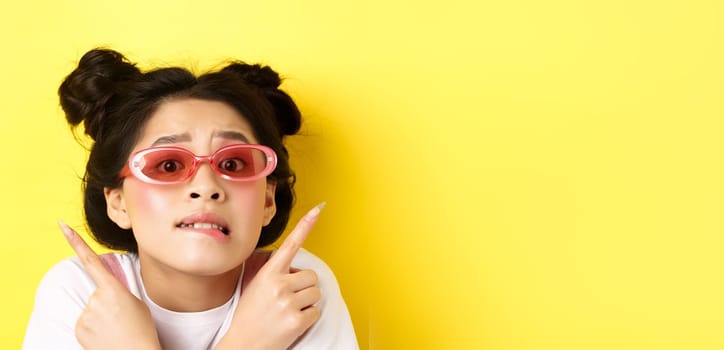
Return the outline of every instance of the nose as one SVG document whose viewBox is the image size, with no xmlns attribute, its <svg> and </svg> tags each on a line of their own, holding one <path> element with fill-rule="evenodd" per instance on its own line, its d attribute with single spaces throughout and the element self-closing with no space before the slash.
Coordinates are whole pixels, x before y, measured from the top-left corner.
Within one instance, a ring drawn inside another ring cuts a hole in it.
<svg viewBox="0 0 724 350">
<path fill-rule="evenodd" d="M 212 170 L 210 164 L 206 163 L 200 165 L 196 172 L 189 181 L 189 198 L 196 200 L 207 200 L 218 201 L 220 202 L 225 200 L 225 192 L 220 183 L 221 178 Z"/>
</svg>

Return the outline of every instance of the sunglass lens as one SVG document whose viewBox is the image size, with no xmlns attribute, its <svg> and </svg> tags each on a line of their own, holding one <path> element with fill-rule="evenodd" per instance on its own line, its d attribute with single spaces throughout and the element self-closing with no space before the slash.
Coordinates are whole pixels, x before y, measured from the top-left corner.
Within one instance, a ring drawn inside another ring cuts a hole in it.
<svg viewBox="0 0 724 350">
<path fill-rule="evenodd" d="M 151 179 L 163 182 L 174 182 L 179 181 L 185 178 L 191 170 L 194 161 L 193 156 L 184 152 L 176 150 L 156 150 L 145 154 L 142 158 L 138 166 L 142 173 Z"/>
<path fill-rule="evenodd" d="M 234 179 L 243 179 L 253 177 L 266 168 L 266 156 L 261 150 L 253 148 L 239 147 L 232 147 L 220 152 L 215 156 L 213 161 L 219 172 Z"/>
</svg>

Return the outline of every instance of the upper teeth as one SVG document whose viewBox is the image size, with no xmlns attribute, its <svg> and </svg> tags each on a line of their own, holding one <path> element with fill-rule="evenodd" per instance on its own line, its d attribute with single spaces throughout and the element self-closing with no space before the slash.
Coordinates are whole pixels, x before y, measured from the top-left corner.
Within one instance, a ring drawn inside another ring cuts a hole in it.
<svg viewBox="0 0 724 350">
<path fill-rule="evenodd" d="M 212 229 L 223 230 L 223 227 L 219 225 L 211 223 L 202 223 L 196 222 L 198 223 L 185 224 L 181 224 L 182 227 L 187 227 L 197 229 Z"/>
</svg>

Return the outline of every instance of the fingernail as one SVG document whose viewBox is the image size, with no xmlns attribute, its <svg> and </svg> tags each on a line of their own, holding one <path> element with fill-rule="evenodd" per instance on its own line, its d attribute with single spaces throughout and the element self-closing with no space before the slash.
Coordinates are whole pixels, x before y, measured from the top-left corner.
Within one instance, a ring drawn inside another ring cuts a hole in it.
<svg viewBox="0 0 724 350">
<path fill-rule="evenodd" d="M 312 217 L 314 217 L 318 216 L 322 209 L 326 206 L 326 202 L 322 202 L 309 211 L 308 215 Z"/>
<path fill-rule="evenodd" d="M 58 224 L 62 232 L 66 238 L 70 238 L 72 236 L 72 232 L 69 226 L 65 223 L 62 220 L 58 219 Z"/>
</svg>

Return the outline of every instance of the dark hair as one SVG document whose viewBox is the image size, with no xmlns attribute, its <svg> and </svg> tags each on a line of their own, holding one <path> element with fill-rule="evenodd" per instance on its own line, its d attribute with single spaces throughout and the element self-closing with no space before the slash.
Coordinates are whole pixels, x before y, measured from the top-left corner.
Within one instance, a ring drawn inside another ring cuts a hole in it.
<svg viewBox="0 0 724 350">
<path fill-rule="evenodd" d="M 123 182 L 117 177 L 139 137 L 140 131 L 148 119 L 163 102 L 177 99 L 192 98 L 226 103 L 240 113 L 250 124 L 258 141 L 274 150 L 278 157 L 277 168 L 267 178 L 276 182 L 276 214 L 268 225 L 263 228 L 256 247 L 264 247 L 276 241 L 286 227 L 294 201 L 295 176 L 289 164 L 289 156 L 282 142 L 283 137 L 297 133 L 301 124 L 301 116 L 297 106 L 288 94 L 278 88 L 281 82 L 279 75 L 268 66 L 252 65 L 234 61 L 221 70 L 196 76 L 186 69 L 178 67 L 161 68 L 143 72 L 118 52 L 106 49 L 95 49 L 86 53 L 80 60 L 77 67 L 64 80 L 59 89 L 60 103 L 72 128 L 83 123 L 85 133 L 93 139 L 83 181 L 85 219 L 96 241 L 109 248 L 137 252 L 138 247 L 131 230 L 122 229 L 108 217 L 104 188 L 118 188 Z"/>
</svg>

